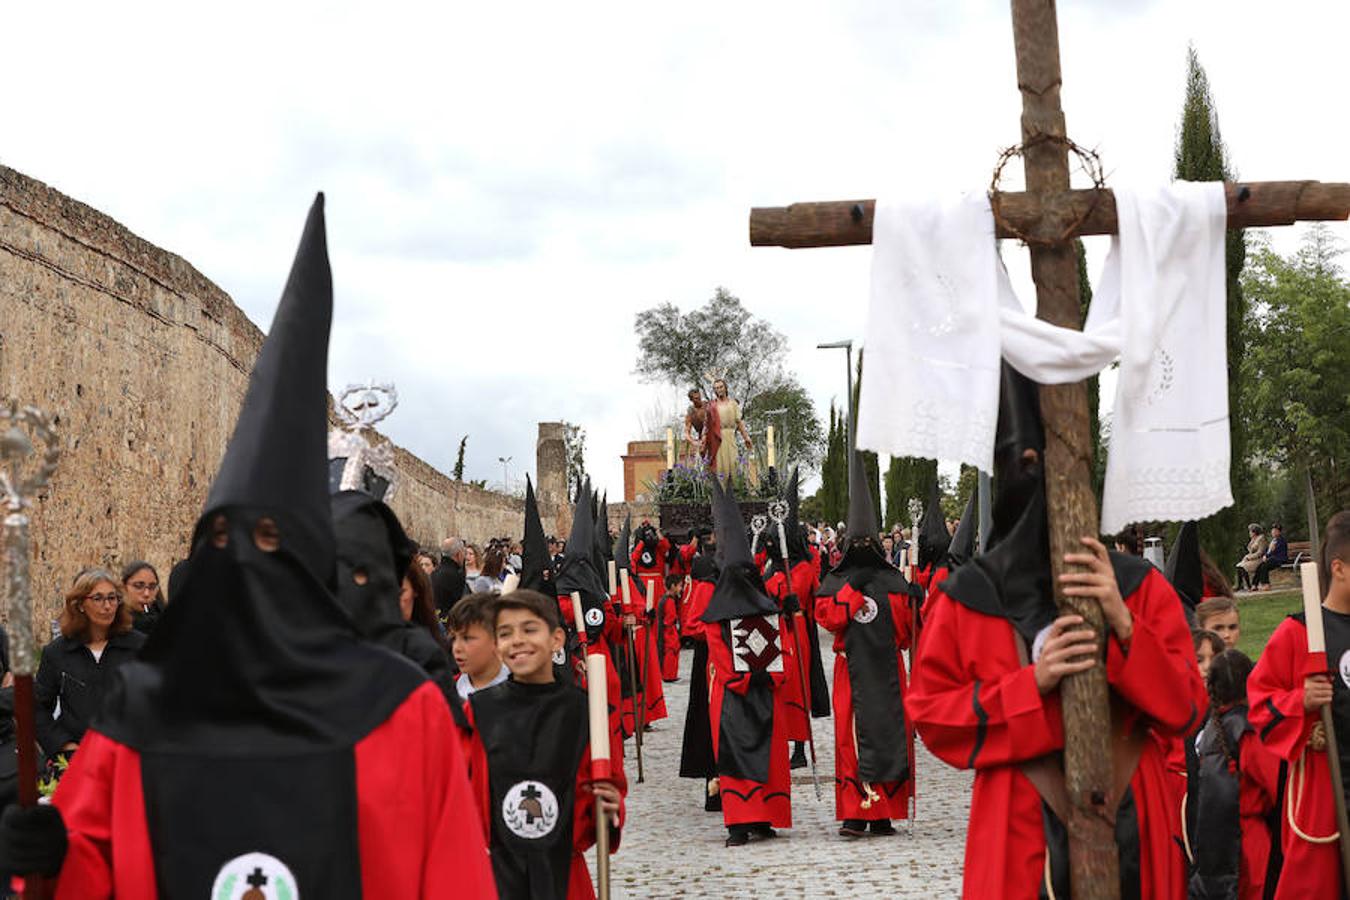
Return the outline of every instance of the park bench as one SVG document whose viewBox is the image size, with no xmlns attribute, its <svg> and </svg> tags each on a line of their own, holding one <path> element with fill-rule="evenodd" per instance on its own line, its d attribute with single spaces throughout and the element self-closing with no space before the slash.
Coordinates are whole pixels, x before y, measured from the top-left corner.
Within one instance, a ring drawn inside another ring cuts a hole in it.
<svg viewBox="0 0 1350 900">
<path fill-rule="evenodd" d="M 1288 546 L 1288 562 L 1278 568 L 1296 569 L 1303 562 L 1313 561 L 1313 552 L 1311 542 L 1307 541 L 1289 541 Z"/>
</svg>

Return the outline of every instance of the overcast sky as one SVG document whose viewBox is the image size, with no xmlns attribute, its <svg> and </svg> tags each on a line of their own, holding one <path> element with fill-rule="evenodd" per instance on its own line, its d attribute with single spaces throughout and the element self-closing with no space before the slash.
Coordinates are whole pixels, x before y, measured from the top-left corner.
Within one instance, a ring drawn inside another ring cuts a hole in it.
<svg viewBox="0 0 1350 900">
<path fill-rule="evenodd" d="M 620 456 L 653 403 L 675 408 L 679 390 L 635 382 L 633 314 L 666 300 L 689 310 L 724 285 L 789 336 L 793 368 L 824 411 L 845 381 L 841 354 L 814 350 L 816 342 L 862 336 L 870 252 L 865 248 L 793 251 L 749 248 L 746 223 L 750 206 L 985 186 L 999 151 L 1019 138 L 1019 107 L 1007 0 L 872 0 L 646 3 L 237 3 L 209 6 L 128 1 L 112 4 L 21 3 L 6 8 L 0 161 L 112 216 L 141 236 L 188 259 L 265 328 L 270 321 L 312 193 L 325 190 L 337 299 L 329 387 L 369 378 L 396 381 L 403 403 L 384 428 L 398 442 L 448 472 L 460 437 L 469 433 L 466 476 L 501 481 L 500 457 L 509 457 L 512 481 L 533 470 L 536 422 L 566 418 L 588 428 L 588 465 L 613 492 L 622 492 Z M 1349 4 L 1343 0 L 1063 1 L 1059 8 L 1068 134 L 1101 152 L 1111 184 L 1146 184 L 1168 179 L 1184 81 L 1185 46 L 1193 41 L 1209 74 L 1231 158 L 1243 178 L 1350 181 Z M 1004 250 L 1016 275 L 1023 250 Z M 1296 229 L 1277 245 L 1293 248 Z"/>
</svg>

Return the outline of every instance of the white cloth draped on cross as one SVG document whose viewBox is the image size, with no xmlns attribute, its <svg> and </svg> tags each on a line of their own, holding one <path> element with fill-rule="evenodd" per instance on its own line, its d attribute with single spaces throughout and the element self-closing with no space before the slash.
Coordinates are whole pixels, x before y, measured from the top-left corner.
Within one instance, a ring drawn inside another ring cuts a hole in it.
<svg viewBox="0 0 1350 900">
<path fill-rule="evenodd" d="M 1135 521 L 1200 519 L 1231 504 L 1226 344 L 1225 242 L 1226 214 L 1224 184 L 1179 182 L 1149 190 L 1114 189 L 1119 223 L 1082 332 L 1052 326 L 1026 313 L 1017 299 L 997 251 L 993 215 L 986 194 L 969 194 L 947 203 L 877 203 L 873 229 L 874 250 L 864 378 L 858 407 L 858 446 L 896 456 L 914 456 L 959 461 L 991 472 L 997 412 L 1000 356 L 1024 374 L 1042 384 L 1068 383 L 1090 377 L 1118 358 L 1120 367 L 1112 416 L 1101 516 L 1102 532 L 1112 533 Z"/>
</svg>

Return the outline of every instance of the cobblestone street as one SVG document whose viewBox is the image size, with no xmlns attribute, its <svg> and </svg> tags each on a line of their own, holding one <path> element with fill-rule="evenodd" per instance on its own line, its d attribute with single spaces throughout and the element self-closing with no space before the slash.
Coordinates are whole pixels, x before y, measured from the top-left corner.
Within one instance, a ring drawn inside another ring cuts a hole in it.
<svg viewBox="0 0 1350 900">
<path fill-rule="evenodd" d="M 954 897 L 959 895 L 964 837 L 970 797 L 970 773 L 952 769 L 928 754 L 920 742 L 917 749 L 918 809 L 915 823 L 897 822 L 898 836 L 849 840 L 838 835 L 833 802 L 833 720 L 813 720 L 823 799 L 816 801 L 807 768 L 793 771 L 793 829 L 781 831 L 778 840 L 754 842 L 741 848 L 724 848 L 725 831 L 720 814 L 702 811 L 702 782 L 677 777 L 692 651 L 682 652 L 679 683 L 665 685 L 670 717 L 657 723 L 644 744 L 645 783 L 636 785 L 636 763 L 631 751 L 624 764 L 629 777 L 628 820 L 621 847 L 611 865 L 614 898 L 677 898 Z M 827 633 L 820 631 L 826 671 L 832 673 L 833 659 Z M 588 857 L 594 872 L 594 851 Z"/>
</svg>

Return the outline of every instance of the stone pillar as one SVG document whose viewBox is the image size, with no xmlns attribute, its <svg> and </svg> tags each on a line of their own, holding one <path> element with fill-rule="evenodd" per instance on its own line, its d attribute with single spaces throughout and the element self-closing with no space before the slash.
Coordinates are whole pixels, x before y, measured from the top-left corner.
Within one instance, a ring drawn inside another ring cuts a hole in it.
<svg viewBox="0 0 1350 900">
<path fill-rule="evenodd" d="M 571 522 L 567 475 L 566 445 L 565 441 L 566 425 L 561 422 L 541 422 L 538 426 L 538 436 L 536 450 L 536 490 L 541 519 L 546 528 L 563 537 L 569 532 Z"/>
</svg>

